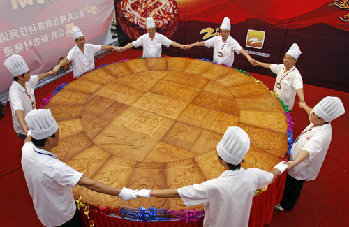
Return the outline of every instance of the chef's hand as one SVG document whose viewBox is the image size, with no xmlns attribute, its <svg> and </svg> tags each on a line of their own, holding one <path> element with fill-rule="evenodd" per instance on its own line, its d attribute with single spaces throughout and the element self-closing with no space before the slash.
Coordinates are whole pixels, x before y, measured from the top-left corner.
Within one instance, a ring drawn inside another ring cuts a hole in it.
<svg viewBox="0 0 349 227">
<path fill-rule="evenodd" d="M 279 170 L 281 175 L 287 168 L 288 170 L 288 165 L 285 164 L 285 161 L 282 161 L 280 162 L 276 165 L 273 167 Z"/>
<path fill-rule="evenodd" d="M 251 65 L 255 66 L 256 64 L 256 60 L 252 58 L 249 58 L 248 61 L 249 61 Z"/>
<path fill-rule="evenodd" d="M 151 190 L 147 189 L 142 189 L 138 191 L 137 190 L 136 195 L 138 197 L 151 198 L 150 194 Z"/>
<path fill-rule="evenodd" d="M 29 142 L 31 142 L 31 131 L 29 130 L 28 129 L 27 133 L 26 137 L 27 136 L 24 141 L 24 143 Z"/>
<path fill-rule="evenodd" d="M 183 45 L 182 44 L 181 49 L 186 50 L 188 50 L 192 48 L 192 46 L 190 45 Z"/>
<path fill-rule="evenodd" d="M 116 50 L 118 52 L 122 52 L 123 50 L 123 48 L 121 47 L 115 47 L 114 50 Z"/>
<path fill-rule="evenodd" d="M 255 60 L 254 62 L 254 66 L 261 66 L 262 63 L 259 61 Z"/>
<path fill-rule="evenodd" d="M 119 194 L 119 198 L 120 197 L 124 200 L 126 201 L 135 199 L 137 198 L 136 194 L 137 190 L 134 190 L 124 187 Z"/>
<path fill-rule="evenodd" d="M 305 101 L 299 101 L 298 105 L 300 106 L 298 107 L 305 109 L 307 107 L 307 103 L 306 105 Z"/>
</svg>

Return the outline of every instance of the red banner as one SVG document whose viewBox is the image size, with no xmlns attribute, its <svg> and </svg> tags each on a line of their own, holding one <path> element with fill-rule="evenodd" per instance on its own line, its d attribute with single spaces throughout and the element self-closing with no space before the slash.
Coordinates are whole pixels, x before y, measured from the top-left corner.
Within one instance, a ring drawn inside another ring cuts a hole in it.
<svg viewBox="0 0 349 227">
<path fill-rule="evenodd" d="M 181 21 L 189 21 L 194 20 L 208 22 L 221 23 L 223 17 L 226 16 L 230 17 L 231 23 L 236 24 L 243 22 L 250 18 L 255 18 L 269 23 L 282 28 L 298 28 L 310 26 L 314 24 L 323 23 L 338 28 L 349 31 L 349 24 L 339 18 L 344 16 L 349 13 L 343 10 L 349 10 L 349 4 L 344 1 L 314 0 L 294 0 L 290 1 L 280 0 L 243 0 L 220 0 L 216 1 L 208 0 L 178 0 L 178 5 Z"/>
<path fill-rule="evenodd" d="M 76 25 L 81 29 L 85 36 L 88 43 L 101 44 L 105 39 L 107 29 L 110 24 L 114 7 L 114 1 L 110 0 L 41 0 L 5 0 L 7 1 L 0 1 L 0 59 L 2 63 L 8 57 L 13 54 L 19 54 L 24 57 L 30 69 L 32 74 L 44 72 L 52 68 L 58 61 L 59 57 L 66 57 L 70 48 L 74 47 L 75 43 L 71 33 L 71 28 Z M 13 77 L 1 63 L 0 69 L 1 80 L 0 85 L 0 92 L 7 89 L 10 85 Z"/>
</svg>

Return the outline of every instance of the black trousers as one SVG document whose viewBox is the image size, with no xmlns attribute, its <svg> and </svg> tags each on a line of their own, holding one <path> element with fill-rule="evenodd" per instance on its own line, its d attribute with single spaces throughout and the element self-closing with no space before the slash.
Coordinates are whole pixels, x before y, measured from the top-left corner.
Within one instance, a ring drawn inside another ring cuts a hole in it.
<svg viewBox="0 0 349 227">
<path fill-rule="evenodd" d="M 23 134 L 17 133 L 17 135 L 23 142 L 26 138 L 27 137 Z"/>
<path fill-rule="evenodd" d="M 72 219 L 71 219 L 67 222 L 60 226 L 61 227 L 83 227 L 83 224 L 80 218 L 79 213 L 77 208 L 76 211 Z"/>
<path fill-rule="evenodd" d="M 284 192 L 283 197 L 280 203 L 283 208 L 288 211 L 292 210 L 296 204 L 300 196 L 302 189 L 304 181 L 305 180 L 298 180 L 287 174 Z"/>
</svg>

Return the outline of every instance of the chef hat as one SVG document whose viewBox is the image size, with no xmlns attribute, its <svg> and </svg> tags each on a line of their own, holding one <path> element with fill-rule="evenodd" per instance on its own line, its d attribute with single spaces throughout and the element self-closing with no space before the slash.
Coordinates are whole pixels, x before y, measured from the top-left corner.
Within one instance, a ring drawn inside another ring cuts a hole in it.
<svg viewBox="0 0 349 227">
<path fill-rule="evenodd" d="M 302 53 L 299 48 L 299 46 L 295 43 L 293 43 L 289 49 L 286 54 L 291 55 L 293 58 L 298 59 L 298 58 Z"/>
<path fill-rule="evenodd" d="M 25 120 L 31 132 L 31 136 L 35 139 L 39 140 L 42 139 L 47 138 L 53 135 L 58 129 L 58 125 L 56 121 L 53 117 L 50 110 L 48 109 L 35 109 L 33 110 L 32 110 L 26 115 Z"/>
<path fill-rule="evenodd" d="M 80 29 L 76 26 L 75 25 L 72 29 L 72 31 L 74 39 L 75 40 L 82 36 L 84 36 Z"/>
<path fill-rule="evenodd" d="M 220 28 L 221 29 L 229 30 L 229 32 L 231 28 L 230 19 L 228 17 L 224 17 L 223 21 Z"/>
<path fill-rule="evenodd" d="M 223 137 L 219 143 L 218 142 L 217 149 L 218 155 L 225 161 L 229 163 L 234 165 L 238 165 L 242 160 L 245 155 L 248 151 L 250 147 L 250 140 L 247 134 L 244 130 L 239 127 L 235 126 L 230 126 L 226 131 Z"/>
<path fill-rule="evenodd" d="M 156 28 L 156 25 L 154 19 L 151 17 L 147 17 L 146 23 L 147 25 L 147 29 L 154 28 Z"/>
<path fill-rule="evenodd" d="M 22 56 L 21 56 L 17 54 L 14 54 L 12 55 L 4 61 L 4 65 L 13 76 L 15 77 L 19 75 L 21 75 L 29 71 L 29 68 Z"/>
<path fill-rule="evenodd" d="M 317 116 L 325 120 L 325 122 L 330 122 L 345 113 L 345 110 L 342 102 L 338 97 L 334 97 L 328 96 L 324 98 L 323 98 L 319 103 L 314 106 L 313 111 Z"/>
</svg>

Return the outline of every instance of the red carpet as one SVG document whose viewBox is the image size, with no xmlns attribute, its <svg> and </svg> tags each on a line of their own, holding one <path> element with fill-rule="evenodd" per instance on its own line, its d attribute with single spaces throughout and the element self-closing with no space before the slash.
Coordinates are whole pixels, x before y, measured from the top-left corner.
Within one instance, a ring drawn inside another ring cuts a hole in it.
<svg viewBox="0 0 349 227">
<path fill-rule="evenodd" d="M 321 227 L 334 226 L 349 226 L 349 220 L 348 216 L 349 210 L 349 199 L 346 197 L 349 186 L 349 155 L 347 152 L 349 137 L 346 133 L 349 127 L 349 93 L 309 85 L 305 85 L 305 99 L 309 106 L 313 106 L 324 97 L 329 95 L 340 97 L 345 106 L 347 113 L 332 123 L 333 129 L 333 139 L 322 169 L 317 179 L 313 181 L 305 183 L 300 200 L 293 211 L 282 213 L 274 213 L 271 227 L 278 227 L 283 226 L 287 227 L 295 226 L 299 227 L 308 226 L 317 226 Z M 0 226 L 16 227 L 20 226 L 29 227 L 41 226 L 33 208 L 33 204 L 28 191 L 21 167 L 21 141 L 13 131 L 11 115 L 9 105 L 4 107 L 5 115 L 0 121 L 0 142 L 3 148 L 1 149 L 0 156 L 1 163 L 0 168 L 0 200 L 1 204 L 0 211 Z M 96 67 L 105 64 L 109 64 L 124 59 L 129 59 L 141 57 L 141 51 L 130 50 L 121 54 L 113 53 L 102 58 L 96 61 Z M 42 98 L 47 97 L 52 93 L 57 86 L 72 79 L 72 75 L 70 74 L 41 88 L 36 91 L 36 99 L 39 107 L 41 103 Z M 302 109 L 295 107 L 292 112 L 292 116 L 295 123 L 294 136 L 295 138 L 309 122 L 308 117 Z M 256 78 L 262 81 L 271 89 L 275 79 L 271 77 L 255 74 L 251 74 Z"/>
</svg>

